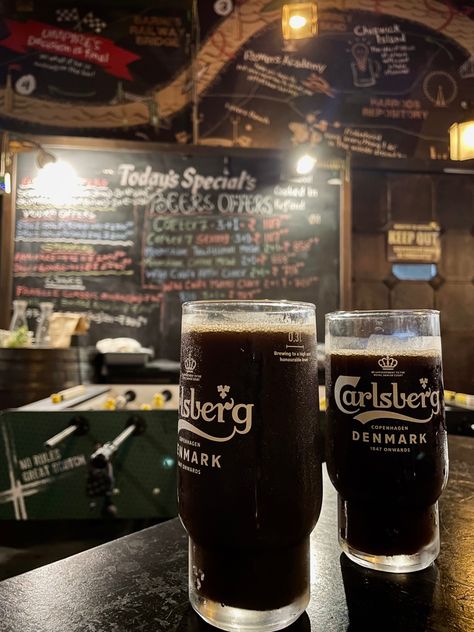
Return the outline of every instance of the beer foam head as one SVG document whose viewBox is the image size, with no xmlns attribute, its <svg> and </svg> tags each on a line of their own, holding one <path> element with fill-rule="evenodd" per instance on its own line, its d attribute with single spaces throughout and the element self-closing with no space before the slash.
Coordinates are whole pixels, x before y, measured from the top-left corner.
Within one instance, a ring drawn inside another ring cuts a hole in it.
<svg viewBox="0 0 474 632">
<path fill-rule="evenodd" d="M 411 309 L 407 310 L 370 310 L 342 311 L 326 314 L 326 344 L 328 352 L 335 353 L 352 353 L 376 355 L 387 354 L 398 354 L 441 353 L 439 311 L 428 309 Z"/>
<path fill-rule="evenodd" d="M 238 331 L 247 332 L 280 332 L 299 331 L 311 334 L 315 334 L 315 306 L 310 303 L 262 300 L 263 301 L 200 301 L 185 303 L 183 307 L 182 329 L 183 333 L 192 332 L 234 332 Z"/>
<path fill-rule="evenodd" d="M 439 336 L 410 336 L 405 334 L 398 336 L 396 334 L 386 335 L 375 334 L 365 338 L 361 337 L 331 336 L 327 351 L 331 353 L 335 353 L 348 355 L 352 354 L 383 355 L 397 354 L 402 355 L 441 354 L 441 340 Z"/>
<path fill-rule="evenodd" d="M 283 332 L 296 331 L 309 334 L 315 334 L 315 319 L 314 315 L 303 320 L 293 322 L 275 318 L 271 314 L 265 313 L 234 313 L 230 314 L 220 315 L 216 318 L 205 317 L 201 314 L 187 314 L 183 315 L 182 324 L 182 333 L 199 332 L 263 332 Z"/>
</svg>

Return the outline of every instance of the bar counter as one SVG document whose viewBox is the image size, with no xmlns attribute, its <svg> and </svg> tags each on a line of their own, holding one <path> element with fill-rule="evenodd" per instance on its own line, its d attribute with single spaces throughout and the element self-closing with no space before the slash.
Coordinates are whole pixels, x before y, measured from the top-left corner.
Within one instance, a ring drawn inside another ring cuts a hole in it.
<svg viewBox="0 0 474 632">
<path fill-rule="evenodd" d="M 449 436 L 450 478 L 440 502 L 441 526 L 441 553 L 436 563 L 423 571 L 405 575 L 380 573 L 359 567 L 342 555 L 337 542 L 336 519 L 336 494 L 325 472 L 323 506 L 320 518 L 311 538 L 312 571 L 311 601 L 307 610 L 288 630 L 292 632 L 312 631 L 337 632 L 371 630 L 414 632 L 472 632 L 474 628 L 474 438 Z M 7 632 L 199 632 L 215 630 L 194 614 L 187 600 L 187 539 L 179 520 L 175 519 L 0 583 L 0 630 Z"/>
</svg>

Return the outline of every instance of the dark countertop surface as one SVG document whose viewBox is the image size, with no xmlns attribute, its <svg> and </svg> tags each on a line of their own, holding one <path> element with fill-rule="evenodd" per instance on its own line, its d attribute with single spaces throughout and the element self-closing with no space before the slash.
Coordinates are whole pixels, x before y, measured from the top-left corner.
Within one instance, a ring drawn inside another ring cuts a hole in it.
<svg viewBox="0 0 474 632">
<path fill-rule="evenodd" d="M 410 632 L 472 632 L 474 628 L 474 440 L 468 437 L 450 436 L 450 476 L 448 485 L 440 500 L 441 526 L 441 553 L 436 563 L 423 571 L 406 575 L 380 573 L 359 567 L 341 554 L 337 541 L 336 520 L 336 494 L 325 474 L 324 480 L 324 498 L 321 516 L 312 535 L 312 598 L 306 613 L 288 631 L 355 632 L 372 630 Z M 7 632 L 201 632 L 214 630 L 193 613 L 187 599 L 187 539 L 179 520 L 175 519 L 13 578 L 0 582 L 0 630 Z"/>
</svg>

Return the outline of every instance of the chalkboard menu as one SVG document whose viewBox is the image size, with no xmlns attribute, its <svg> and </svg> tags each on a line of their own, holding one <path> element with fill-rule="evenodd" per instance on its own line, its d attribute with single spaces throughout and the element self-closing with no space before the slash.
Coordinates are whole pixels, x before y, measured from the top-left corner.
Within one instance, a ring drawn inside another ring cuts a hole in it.
<svg viewBox="0 0 474 632">
<path fill-rule="evenodd" d="M 17 156 L 16 221 L 13 270 L 13 297 L 27 299 L 33 315 L 40 301 L 53 300 L 56 310 L 86 313 L 91 321 L 91 342 L 105 337 L 130 336 L 153 348 L 159 357 L 178 358 L 179 350 L 180 305 L 184 300 L 277 298 L 315 302 L 319 309 L 318 325 L 322 338 L 324 313 L 339 307 L 339 223 L 341 181 L 339 172 L 319 167 L 312 176 L 293 177 L 289 160 L 276 154 L 265 157 L 223 154 L 223 150 L 210 154 L 167 152 L 149 149 L 105 150 L 67 149 L 47 146 L 58 162 L 39 170 L 34 152 Z"/>
</svg>

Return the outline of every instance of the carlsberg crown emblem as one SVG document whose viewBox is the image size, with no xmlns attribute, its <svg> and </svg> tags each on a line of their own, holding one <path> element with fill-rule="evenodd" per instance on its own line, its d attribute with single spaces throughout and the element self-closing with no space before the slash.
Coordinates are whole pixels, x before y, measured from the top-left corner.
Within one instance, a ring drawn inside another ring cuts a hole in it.
<svg viewBox="0 0 474 632">
<path fill-rule="evenodd" d="M 398 365 L 398 361 L 394 358 L 388 355 L 378 360 L 378 365 L 384 370 L 388 370 L 393 369 Z"/>
<path fill-rule="evenodd" d="M 185 369 L 190 372 L 194 371 L 195 368 L 197 363 L 195 362 L 197 361 L 190 356 L 189 356 L 185 359 L 184 363 Z"/>
</svg>

